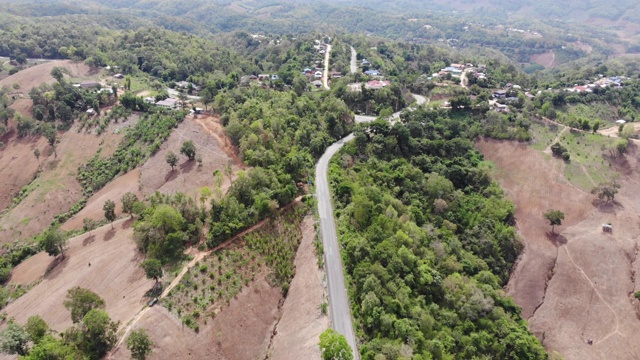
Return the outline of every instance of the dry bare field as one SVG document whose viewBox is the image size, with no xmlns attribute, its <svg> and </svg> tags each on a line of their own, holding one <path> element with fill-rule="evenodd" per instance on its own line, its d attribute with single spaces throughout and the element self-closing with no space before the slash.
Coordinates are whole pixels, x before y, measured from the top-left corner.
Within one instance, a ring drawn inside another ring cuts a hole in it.
<svg viewBox="0 0 640 360">
<path fill-rule="evenodd" d="M 637 155 L 635 148 L 619 166 L 628 168 L 628 176 L 621 180 L 623 186 L 614 204 L 602 204 L 594 201 L 595 197 L 572 186 L 564 179 L 562 170 L 563 164 L 523 145 L 511 142 L 479 141 L 476 146 L 497 166 L 494 176 L 515 202 L 517 224 L 526 246 L 507 286 L 507 291 L 523 309 L 522 314 L 529 322 L 530 328 L 548 350 L 558 351 L 565 359 L 625 359 L 640 358 L 640 347 L 631 335 L 640 331 L 639 302 L 632 295 L 638 288 L 635 277 L 638 242 L 640 235 L 640 207 L 634 190 L 640 182 L 637 178 Z M 566 218 L 561 227 L 556 227 L 556 234 L 552 234 L 542 215 L 547 209 L 559 209 L 565 212 Z M 602 223 L 611 223 L 615 227 L 612 234 L 602 233 Z"/>
</svg>

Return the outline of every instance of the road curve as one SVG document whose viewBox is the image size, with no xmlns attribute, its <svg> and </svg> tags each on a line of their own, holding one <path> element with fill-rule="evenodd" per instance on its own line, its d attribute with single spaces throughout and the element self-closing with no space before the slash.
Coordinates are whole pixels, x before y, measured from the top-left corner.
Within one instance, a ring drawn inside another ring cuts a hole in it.
<svg viewBox="0 0 640 360">
<path fill-rule="evenodd" d="M 316 166 L 316 192 L 320 222 L 320 232 L 323 244 L 329 296 L 329 305 L 332 328 L 346 338 L 353 351 L 355 360 L 359 360 L 359 354 L 357 350 L 356 341 L 345 281 L 343 268 L 337 236 L 335 221 L 328 181 L 328 167 L 331 159 L 345 144 L 354 138 L 353 133 L 331 145 L 320 158 Z"/>
<path fill-rule="evenodd" d="M 320 232 L 323 243 L 325 264 L 329 294 L 329 306 L 332 326 L 334 330 L 345 336 L 354 353 L 354 360 L 359 360 L 359 354 L 357 350 L 356 341 L 345 281 L 343 267 L 337 235 L 328 179 L 328 168 L 331 158 L 348 142 L 354 139 L 354 134 L 352 133 L 329 146 L 319 160 L 316 166 L 316 195 L 318 203 L 318 213 L 320 221 Z M 356 116 L 356 122 L 371 122 L 377 117 L 363 116 Z M 417 104 L 421 105 L 428 101 L 425 97 L 413 94 Z M 388 119 L 393 123 L 399 118 L 401 112 L 397 112 Z"/>
</svg>

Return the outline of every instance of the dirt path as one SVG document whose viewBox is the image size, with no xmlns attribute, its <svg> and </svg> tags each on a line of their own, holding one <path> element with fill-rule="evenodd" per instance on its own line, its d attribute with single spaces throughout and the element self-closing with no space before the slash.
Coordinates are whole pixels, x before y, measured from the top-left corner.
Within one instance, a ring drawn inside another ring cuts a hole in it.
<svg viewBox="0 0 640 360">
<path fill-rule="evenodd" d="M 518 229 L 525 243 L 525 249 L 516 265 L 506 290 L 522 308 L 522 315 L 528 321 L 530 329 L 549 351 L 557 351 L 567 360 L 640 359 L 640 346 L 630 334 L 640 333 L 640 303 L 632 296 L 640 287 L 640 281 L 635 275 L 640 269 L 637 259 L 640 236 L 640 208 L 636 189 L 640 184 L 637 174 L 640 169 L 640 153 L 632 149 L 625 157 L 628 176 L 620 179 L 622 186 L 615 203 L 598 205 L 592 195 L 569 186 L 561 171 L 545 166 L 549 161 L 533 149 L 508 142 L 489 141 L 477 143 L 485 156 L 496 164 L 497 169 L 494 176 L 516 204 L 516 218 Z M 551 236 L 541 214 L 549 208 L 561 209 L 566 216 L 562 226 Z M 603 233 L 600 227 L 602 223 L 611 223 L 614 227 L 614 233 Z"/>
<path fill-rule="evenodd" d="M 619 329 L 620 320 L 619 320 L 618 316 L 611 306 L 603 297 L 597 289 L 593 282 L 581 267 L 577 265 L 570 253 L 567 246 L 563 246 L 564 250 L 572 264 L 577 268 L 580 273 L 588 283 L 598 297 L 611 312 L 615 319 L 615 329 L 596 342 L 596 344 L 603 341 L 612 336 L 616 334 L 620 334 Z"/>
<path fill-rule="evenodd" d="M 167 296 L 180 282 L 186 273 L 199 261 L 205 257 L 221 249 L 225 248 L 240 238 L 262 227 L 270 219 L 267 218 L 250 227 L 214 248 L 206 251 L 199 251 L 193 254 L 194 258 L 182 268 L 180 272 L 168 286 L 163 291 L 159 298 L 161 299 Z M 122 335 L 114 348 L 115 350 L 121 344 L 135 325 L 150 308 L 146 304 L 133 318 L 126 323 L 127 325 L 122 330 Z M 283 208 L 283 210 L 300 202 L 303 197 L 298 197 L 291 203 Z"/>
<path fill-rule="evenodd" d="M 232 238 L 224 242 L 213 249 L 205 251 L 199 251 L 194 254 L 194 258 L 185 265 L 180 272 L 168 286 L 164 289 L 162 293 L 158 298 L 161 299 L 166 297 L 180 282 L 184 276 L 196 263 L 200 261 L 205 257 L 215 252 L 228 246 L 235 241 L 245 235 L 262 227 L 269 219 L 266 219 L 245 230 Z M 122 329 L 122 335 L 114 348 L 115 349 L 119 347 L 136 324 L 151 307 L 145 305 L 127 324 L 125 328 Z"/>
<path fill-rule="evenodd" d="M 323 85 L 325 89 L 329 90 L 330 88 L 328 84 L 329 64 L 330 55 L 332 47 L 328 44 L 326 49 L 324 62 L 323 81 Z"/>
</svg>

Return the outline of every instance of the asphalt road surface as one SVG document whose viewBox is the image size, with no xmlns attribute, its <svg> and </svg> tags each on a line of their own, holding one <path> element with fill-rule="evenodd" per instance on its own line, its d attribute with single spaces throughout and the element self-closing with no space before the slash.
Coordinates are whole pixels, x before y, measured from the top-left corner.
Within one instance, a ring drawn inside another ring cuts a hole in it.
<svg viewBox="0 0 640 360">
<path fill-rule="evenodd" d="M 316 193 L 320 222 L 320 233 L 323 241 L 325 264 L 329 294 L 329 306 L 332 326 L 334 330 L 345 336 L 354 353 L 354 360 L 359 359 L 347 292 L 344 276 L 344 272 L 340 252 L 340 246 L 338 242 L 334 214 L 328 180 L 328 166 L 331 159 L 346 143 L 354 139 L 354 134 L 349 135 L 329 146 L 316 165 Z M 377 117 L 356 116 L 356 122 L 372 122 Z M 424 104 L 427 100 L 424 96 L 413 95 L 418 105 Z M 398 120 L 401 112 L 397 112 L 389 119 L 392 123 Z"/>
<path fill-rule="evenodd" d="M 354 331 L 344 276 L 343 268 L 338 241 L 328 181 L 328 166 L 332 156 L 340 150 L 343 145 L 353 139 L 355 135 L 351 134 L 346 137 L 334 143 L 327 149 L 318 162 L 316 168 L 316 194 L 318 201 L 318 206 L 320 222 L 320 232 L 323 243 L 329 295 L 329 306 L 332 326 L 334 330 L 345 336 L 354 353 L 354 359 L 359 360 L 359 355 L 356 345 L 356 339 Z"/>
</svg>

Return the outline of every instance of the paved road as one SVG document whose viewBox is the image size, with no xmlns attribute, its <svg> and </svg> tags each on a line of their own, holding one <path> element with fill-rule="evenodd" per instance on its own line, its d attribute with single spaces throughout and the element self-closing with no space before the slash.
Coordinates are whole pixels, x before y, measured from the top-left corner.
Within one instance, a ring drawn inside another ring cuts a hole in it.
<svg viewBox="0 0 640 360">
<path fill-rule="evenodd" d="M 332 46 L 328 44 L 326 48 L 324 63 L 323 80 L 323 84 L 325 89 L 329 90 L 330 88 L 328 84 L 328 75 L 330 70 L 329 65 L 330 54 L 332 49 Z"/>
<path fill-rule="evenodd" d="M 333 155 L 338 152 L 345 143 L 353 139 L 355 135 L 351 134 L 331 145 L 325 152 L 316 165 L 316 192 L 320 221 L 320 232 L 323 243 L 329 293 L 329 305 L 332 328 L 339 333 L 344 335 L 354 352 L 354 359 L 359 360 L 359 355 L 356 345 L 356 341 L 349 304 L 338 240 L 328 181 L 328 165 Z"/>
<path fill-rule="evenodd" d="M 325 262 L 329 292 L 329 305 L 332 326 L 338 333 L 343 334 L 354 352 L 354 360 L 359 359 L 347 292 L 342 262 L 335 223 L 334 212 L 332 206 L 331 195 L 328 182 L 328 166 L 331 159 L 346 143 L 354 139 L 354 134 L 349 135 L 331 145 L 320 158 L 316 166 L 316 195 L 318 202 L 318 208 L 320 220 L 320 232 L 323 242 Z M 355 122 L 371 122 L 377 117 L 365 116 L 356 116 Z M 419 95 L 413 95 L 418 105 L 426 103 L 428 99 Z M 401 112 L 397 112 L 390 117 L 389 121 L 393 123 L 398 120 Z"/>
<path fill-rule="evenodd" d="M 350 47 L 351 51 L 350 72 L 354 75 L 357 71 L 357 62 L 356 64 L 357 57 L 357 53 L 354 47 L 352 46 Z"/>
</svg>

